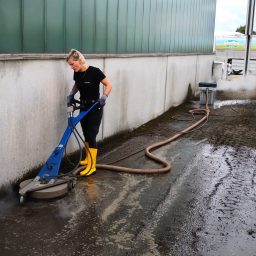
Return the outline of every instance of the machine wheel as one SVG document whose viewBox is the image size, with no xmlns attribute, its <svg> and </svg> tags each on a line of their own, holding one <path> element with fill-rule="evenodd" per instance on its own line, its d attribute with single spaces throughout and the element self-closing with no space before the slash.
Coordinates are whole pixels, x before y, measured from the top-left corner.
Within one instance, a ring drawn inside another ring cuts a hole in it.
<svg viewBox="0 0 256 256">
<path fill-rule="evenodd" d="M 68 181 L 68 186 L 69 190 L 73 189 L 75 187 L 75 183 L 72 179 L 69 183 Z"/>
<path fill-rule="evenodd" d="M 24 196 L 20 196 L 20 201 L 19 199 L 20 205 L 23 205 L 25 203 L 26 199 L 26 197 Z"/>
</svg>

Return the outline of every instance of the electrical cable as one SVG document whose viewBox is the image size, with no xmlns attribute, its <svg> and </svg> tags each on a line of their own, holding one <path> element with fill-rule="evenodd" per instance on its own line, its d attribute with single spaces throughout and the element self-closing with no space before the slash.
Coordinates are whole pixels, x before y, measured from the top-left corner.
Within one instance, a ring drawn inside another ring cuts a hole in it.
<svg viewBox="0 0 256 256">
<path fill-rule="evenodd" d="M 79 158 L 79 162 L 76 164 L 71 161 L 68 156 L 66 151 L 67 145 L 66 143 L 65 147 L 65 156 L 70 165 L 74 166 L 75 169 L 78 168 L 79 164 L 80 160 L 81 162 L 82 156 L 82 149 L 81 144 L 77 136 L 77 135 L 81 137 L 79 133 L 75 127 L 70 117 L 71 117 L 71 114 L 70 114 L 68 119 L 68 123 L 69 123 L 72 130 L 72 134 L 74 134 L 74 136 L 78 144 L 79 148 L 80 155 Z M 82 141 L 84 142 L 83 139 Z"/>
</svg>

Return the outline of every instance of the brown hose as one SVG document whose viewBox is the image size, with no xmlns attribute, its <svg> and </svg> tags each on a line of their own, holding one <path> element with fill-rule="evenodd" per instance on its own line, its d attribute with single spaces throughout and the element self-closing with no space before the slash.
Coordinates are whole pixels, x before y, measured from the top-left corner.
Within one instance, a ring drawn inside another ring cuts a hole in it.
<svg viewBox="0 0 256 256">
<path fill-rule="evenodd" d="M 149 158 L 162 165 L 163 166 L 162 168 L 142 169 L 133 168 L 127 167 L 123 167 L 114 165 L 102 164 L 98 164 L 96 165 L 97 169 L 101 169 L 113 171 L 124 172 L 128 173 L 145 174 L 157 174 L 169 172 L 171 169 L 171 164 L 168 162 L 162 159 L 151 153 L 154 150 L 175 140 L 193 129 L 198 126 L 206 120 L 207 120 L 210 112 L 208 106 L 208 88 L 206 91 L 206 105 L 204 109 L 194 109 L 189 111 L 192 115 L 197 114 L 205 114 L 202 118 L 192 125 L 173 136 L 163 141 L 153 144 L 149 146 L 145 149 L 145 155 Z M 72 173 L 76 174 L 83 170 L 86 167 L 82 166 L 78 168 Z"/>
</svg>

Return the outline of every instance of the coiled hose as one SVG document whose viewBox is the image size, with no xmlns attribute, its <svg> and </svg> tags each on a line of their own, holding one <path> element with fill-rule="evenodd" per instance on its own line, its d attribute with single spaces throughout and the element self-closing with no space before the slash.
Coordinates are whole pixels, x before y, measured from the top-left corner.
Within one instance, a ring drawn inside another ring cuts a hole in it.
<svg viewBox="0 0 256 256">
<path fill-rule="evenodd" d="M 171 171 L 171 164 L 168 162 L 158 157 L 152 153 L 150 153 L 160 147 L 172 142 L 173 141 L 197 127 L 205 121 L 207 121 L 210 112 L 208 106 L 208 89 L 206 89 L 206 101 L 205 108 L 201 109 L 202 108 L 194 109 L 189 111 L 192 115 L 197 114 L 203 114 L 204 116 L 199 120 L 190 126 L 180 132 L 169 138 L 160 142 L 151 145 L 146 148 L 145 149 L 145 155 L 150 159 L 162 165 L 162 168 L 154 168 L 140 169 L 136 168 L 124 167 L 108 164 L 97 164 L 96 167 L 97 169 L 101 169 L 120 172 L 139 174 L 158 174 L 165 173 Z M 77 174 L 85 168 L 86 167 L 82 166 L 74 170 L 73 174 Z"/>
</svg>

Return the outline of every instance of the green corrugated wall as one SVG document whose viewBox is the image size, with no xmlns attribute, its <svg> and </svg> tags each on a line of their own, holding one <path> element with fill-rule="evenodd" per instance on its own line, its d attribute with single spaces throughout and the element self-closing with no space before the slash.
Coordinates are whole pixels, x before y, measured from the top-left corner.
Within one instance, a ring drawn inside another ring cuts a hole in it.
<svg viewBox="0 0 256 256">
<path fill-rule="evenodd" d="M 66 53 L 72 48 L 76 48 L 85 53 L 205 53 L 211 53 L 213 48 L 214 26 L 215 22 L 216 0 L 0 0 L 0 26 L 1 30 L 0 43 L 0 53 Z"/>
</svg>

